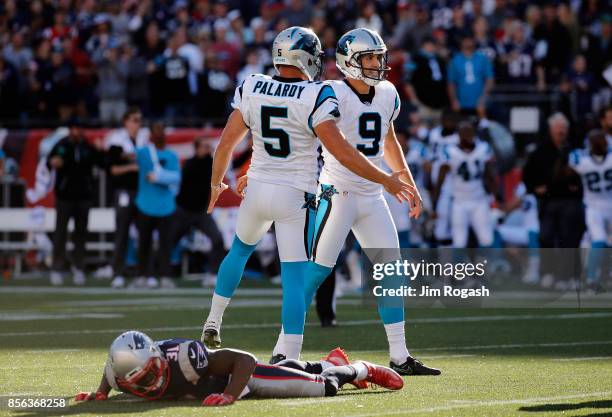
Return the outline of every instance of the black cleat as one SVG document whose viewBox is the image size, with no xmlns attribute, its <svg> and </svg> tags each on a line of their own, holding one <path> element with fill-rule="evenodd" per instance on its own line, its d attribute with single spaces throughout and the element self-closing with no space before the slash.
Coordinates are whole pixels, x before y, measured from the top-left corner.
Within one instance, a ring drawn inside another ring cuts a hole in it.
<svg viewBox="0 0 612 417">
<path fill-rule="evenodd" d="M 216 328 L 208 327 L 208 329 L 205 324 L 202 335 L 201 340 L 208 348 L 213 349 L 217 349 L 221 347 L 221 340 L 219 332 Z"/>
<path fill-rule="evenodd" d="M 274 355 L 270 358 L 269 363 L 270 365 L 274 365 L 286 359 L 286 356 L 282 354 L 277 354 L 275 355 Z"/>
<path fill-rule="evenodd" d="M 438 369 L 429 367 L 425 365 L 421 362 L 413 357 L 409 356 L 405 362 L 400 365 L 390 362 L 390 368 L 398 373 L 403 376 L 416 375 L 440 375 L 441 371 Z"/>
</svg>

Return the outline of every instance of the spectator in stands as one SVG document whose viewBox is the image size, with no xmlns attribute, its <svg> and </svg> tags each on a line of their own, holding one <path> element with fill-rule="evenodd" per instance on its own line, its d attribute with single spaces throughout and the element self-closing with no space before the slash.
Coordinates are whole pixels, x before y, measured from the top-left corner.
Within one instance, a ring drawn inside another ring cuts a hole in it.
<svg viewBox="0 0 612 417">
<path fill-rule="evenodd" d="M 574 105 L 572 110 L 575 115 L 575 120 L 582 122 L 584 119 L 592 110 L 593 95 L 595 91 L 595 78 L 587 69 L 586 58 L 582 55 L 577 55 L 574 60 L 571 68 L 563 77 L 563 82 L 561 85 L 561 90 L 567 93 L 571 92 L 574 96 Z"/>
<path fill-rule="evenodd" d="M 142 121 L 142 115 L 139 109 L 134 107 L 127 110 L 123 116 L 123 128 L 112 132 L 107 139 L 107 162 L 113 193 L 113 204 L 115 211 L 115 224 L 114 249 L 111 264 L 113 270 L 114 278 L 110 285 L 114 288 L 121 288 L 125 286 L 125 261 L 128 244 L 130 225 L 136 222 L 137 212 L 135 201 L 138 187 L 138 165 L 136 161 L 136 149 L 148 145 L 148 133 L 145 129 L 141 129 Z"/>
<path fill-rule="evenodd" d="M 48 73 L 44 74 L 44 82 L 43 87 L 46 90 L 49 108 L 52 112 L 49 114 L 53 117 L 59 117 L 59 120 L 64 121 L 68 120 L 74 113 L 76 101 L 75 78 L 75 69 L 71 62 L 65 58 L 63 49 L 59 43 L 52 48 L 51 55 L 50 65 L 47 69 Z"/>
<path fill-rule="evenodd" d="M 610 148 L 612 148 L 612 106 L 608 106 L 600 111 L 600 120 L 601 128 L 606 136 L 607 141 Z"/>
<path fill-rule="evenodd" d="M 259 62 L 259 56 L 256 50 L 252 50 L 247 52 L 246 59 L 246 64 L 239 72 L 237 76 L 237 84 L 241 84 L 246 78 L 252 74 L 263 73 L 264 69 L 263 65 Z"/>
<path fill-rule="evenodd" d="M 127 87 L 126 98 L 128 107 L 135 107 L 142 109 L 143 113 L 148 113 L 149 105 L 149 87 L 147 67 L 147 61 L 142 55 L 138 54 L 134 46 L 127 43 L 124 47 L 125 60 L 127 61 Z"/>
<path fill-rule="evenodd" d="M 502 55 L 500 59 L 502 68 L 500 79 L 503 83 L 508 84 L 524 86 L 537 84 L 540 89 L 544 89 L 545 83 L 544 70 L 535 56 L 535 43 L 530 39 L 526 37 L 526 31 L 523 23 L 515 19 L 510 27 L 510 33 L 508 39 L 501 47 Z"/>
<path fill-rule="evenodd" d="M 571 51 L 571 38 L 568 30 L 559 20 L 557 16 L 557 8 L 554 1 L 549 1 L 544 8 L 544 17 L 543 22 L 536 27 L 533 35 L 534 39 L 543 43 L 543 47 L 545 51 L 543 62 L 546 72 L 546 80 L 547 84 L 553 84 L 559 81 L 562 74 L 568 64 Z"/>
<path fill-rule="evenodd" d="M 253 40 L 247 46 L 247 50 L 254 50 L 258 53 L 259 61 L 265 66 L 272 66 L 272 59 L 270 50 L 271 48 L 271 42 L 266 39 L 267 34 L 266 25 L 263 19 L 257 17 L 251 20 L 251 27 L 253 31 Z"/>
<path fill-rule="evenodd" d="M 491 38 L 488 24 L 486 18 L 483 16 L 478 16 L 472 25 L 476 50 L 486 56 L 495 67 L 498 57 L 498 47 L 495 41 Z"/>
<path fill-rule="evenodd" d="M 376 7 L 374 1 L 367 1 L 363 6 L 361 10 L 361 15 L 356 22 L 355 27 L 362 27 L 381 33 L 383 32 L 383 22 L 379 15 L 376 12 Z"/>
<path fill-rule="evenodd" d="M 76 91 L 76 107 L 75 112 L 79 117 L 91 115 L 95 114 L 97 110 L 96 106 L 95 87 L 95 78 L 96 72 L 91 59 L 88 54 L 82 50 L 74 39 L 66 38 L 61 43 L 64 53 L 65 59 L 69 61 L 74 68 L 75 74 L 74 86 Z"/>
<path fill-rule="evenodd" d="M 537 197 L 540 228 L 540 247 L 545 248 L 577 248 L 584 231 L 584 209 L 582 203 L 582 189 L 580 179 L 568 168 L 569 143 L 568 139 L 569 123 L 566 117 L 560 113 L 554 113 L 548 120 L 549 138 L 541 142 L 537 148 L 529 157 L 524 169 L 523 178 L 529 193 L 533 193 Z M 554 284 L 555 276 L 562 279 L 557 283 L 559 289 L 565 289 L 567 285 L 567 278 L 571 278 L 574 271 L 572 267 L 568 265 L 563 257 L 556 259 L 554 254 L 549 250 L 544 250 L 542 254 L 543 276 L 540 284 L 547 288 Z M 555 271 L 554 265 L 560 266 Z"/>
<path fill-rule="evenodd" d="M 240 52 L 238 48 L 239 44 L 238 43 L 229 41 L 226 36 L 229 29 L 229 22 L 225 19 L 218 19 L 214 25 L 214 35 L 215 41 L 210 46 L 210 51 L 215 54 L 217 60 L 220 64 L 220 69 L 227 73 L 230 78 L 234 79 L 239 69 L 240 61 Z"/>
<path fill-rule="evenodd" d="M 188 60 L 179 54 L 178 50 L 180 46 L 180 36 L 178 31 L 171 35 L 168 43 L 168 47 L 163 56 L 159 61 L 158 66 L 163 76 L 161 88 L 165 105 L 165 118 L 170 122 L 176 118 L 191 117 L 192 100 L 189 82 L 190 65 Z"/>
<path fill-rule="evenodd" d="M 56 172 L 55 184 L 56 216 L 55 236 L 53 247 L 53 264 L 50 279 L 52 285 L 62 285 L 63 277 L 60 271 L 64 269 L 68 227 L 68 223 L 71 217 L 74 221 L 73 241 L 74 245 L 72 260 L 73 284 L 78 285 L 85 285 L 84 263 L 85 249 L 89 210 L 94 196 L 94 166 L 102 167 L 104 162 L 104 155 L 86 141 L 79 119 L 72 118 L 68 123 L 69 133 L 67 137 L 59 141 L 52 149 L 47 158 L 48 167 Z"/>
<path fill-rule="evenodd" d="M 189 40 L 188 30 L 184 25 L 178 28 L 176 32 L 178 48 L 178 54 L 186 59 L 189 64 L 189 68 L 188 79 L 190 92 L 192 97 L 198 96 L 198 76 L 203 72 L 204 56 L 200 48 Z"/>
<path fill-rule="evenodd" d="M 452 19 L 450 29 L 449 27 L 447 31 L 447 35 L 450 41 L 450 46 L 454 49 L 459 49 L 458 43 L 466 36 L 470 35 L 472 28 L 468 24 L 468 20 L 466 17 L 461 3 L 455 3 L 452 9 Z"/>
<path fill-rule="evenodd" d="M 4 56 L 0 55 L 0 118 L 14 120 L 18 118 L 21 98 L 19 92 L 19 76 L 18 71 L 15 66 L 8 61 Z"/>
<path fill-rule="evenodd" d="M 220 124 L 227 111 L 228 105 L 228 100 L 234 86 L 231 78 L 223 68 L 223 64 L 219 60 L 215 52 L 209 51 L 205 64 L 205 68 L 200 81 L 201 90 L 198 102 L 201 110 L 201 114 L 205 115 L 215 123 Z"/>
<path fill-rule="evenodd" d="M 24 37 L 26 34 L 26 30 L 15 31 L 11 36 L 11 41 L 4 49 L 3 55 L 6 60 L 11 63 L 16 70 L 21 74 L 25 74 L 28 70 L 30 64 L 33 58 L 33 53 L 31 48 L 26 45 Z"/>
<path fill-rule="evenodd" d="M 162 115 L 164 104 L 164 89 L 159 87 L 163 85 L 164 76 L 158 65 L 162 62 L 165 47 L 160 35 L 159 27 L 157 21 L 152 21 L 145 27 L 142 44 L 137 44 L 139 47 L 139 56 L 143 58 L 147 64 L 147 87 L 149 91 L 150 104 L 142 108 L 146 115 L 154 114 L 155 115 Z"/>
<path fill-rule="evenodd" d="M 94 55 L 94 62 L 98 68 L 99 88 L 99 117 L 103 124 L 113 124 L 119 122 L 126 111 L 127 107 L 126 95 L 127 91 L 128 64 L 126 56 L 122 53 L 121 46 L 115 38 L 110 40 L 106 49 L 99 49 L 97 54 Z"/>
<path fill-rule="evenodd" d="M 409 84 L 408 89 L 411 101 L 417 106 L 421 117 L 433 123 L 438 122 L 443 108 L 448 106 L 448 100 L 446 78 L 446 67 L 444 62 L 437 54 L 437 48 L 432 38 L 426 37 L 423 41 L 421 48 L 414 56 L 408 77 Z"/>
<path fill-rule="evenodd" d="M 470 36 L 466 36 L 461 41 L 461 51 L 454 55 L 449 65 L 448 72 L 448 93 L 453 111 L 460 111 L 464 114 L 469 115 L 473 115 L 477 114 L 481 118 L 485 117 L 485 106 L 489 93 L 493 86 L 493 72 L 492 65 L 488 58 L 482 54 L 475 51 L 475 44 L 474 39 Z"/>
<path fill-rule="evenodd" d="M 172 221 L 170 242 L 173 248 L 183 236 L 193 228 L 203 232 L 211 241 L 212 247 L 208 272 L 203 281 L 203 285 L 214 286 L 216 279 L 216 272 L 225 254 L 223 238 L 212 215 L 207 213 L 210 194 L 210 181 L 212 173 L 212 164 L 211 145 L 202 138 L 198 138 L 194 142 L 195 153 L 193 157 L 185 161 L 182 170 L 180 190 L 176 198 L 177 209 Z"/>
<path fill-rule="evenodd" d="M 160 284 L 163 288 L 172 288 L 176 286 L 170 278 L 170 229 L 172 217 L 176 209 L 175 197 L 180 181 L 180 169 L 178 157 L 174 152 L 166 148 L 164 125 L 157 121 L 151 128 L 151 143 L 138 149 L 136 156 L 136 161 L 138 165 L 138 189 L 135 203 L 138 210 L 137 225 L 139 238 L 138 251 L 139 276 L 134 283 L 135 287 L 157 288 Z M 158 250 L 152 262 L 153 250 L 153 236 L 156 229 L 158 233 Z M 153 271 L 149 266 L 153 263 Z M 156 276 L 161 278 L 161 283 Z"/>
<path fill-rule="evenodd" d="M 414 49 L 418 48 L 422 43 L 424 38 L 433 35 L 432 23 L 431 21 L 429 11 L 426 4 L 417 3 L 415 6 L 415 15 L 413 24 L 410 27 L 407 33 L 407 38 L 404 45 L 406 46 L 410 46 Z"/>
<path fill-rule="evenodd" d="M 289 26 L 307 26 L 311 20 L 313 11 L 312 10 L 311 2 L 306 0 L 289 0 L 287 3 L 288 5 L 282 13 L 283 18 L 287 19 Z"/>
</svg>

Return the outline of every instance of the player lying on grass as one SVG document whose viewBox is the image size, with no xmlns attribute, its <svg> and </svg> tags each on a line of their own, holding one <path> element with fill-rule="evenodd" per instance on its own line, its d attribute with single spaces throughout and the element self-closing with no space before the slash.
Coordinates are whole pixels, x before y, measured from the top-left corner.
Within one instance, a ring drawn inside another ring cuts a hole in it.
<svg viewBox="0 0 612 417">
<path fill-rule="evenodd" d="M 400 390 L 403 386 L 403 379 L 391 369 L 363 361 L 351 362 L 341 348 L 336 348 L 320 361 L 310 362 L 286 360 L 274 365 L 259 364 L 254 356 L 247 352 L 231 349 L 208 350 L 200 341 L 179 338 L 155 342 L 143 332 L 129 331 L 118 336 L 112 344 L 100 384 L 96 392 L 81 392 L 76 395 L 75 401 L 106 400 L 111 389 L 138 396 L 149 400 L 166 399 L 202 399 L 205 406 L 231 405 L 236 399 L 247 397 L 266 398 L 335 396 L 342 386 L 349 383 L 359 388 L 367 388 L 370 383 L 392 390 Z"/>
</svg>

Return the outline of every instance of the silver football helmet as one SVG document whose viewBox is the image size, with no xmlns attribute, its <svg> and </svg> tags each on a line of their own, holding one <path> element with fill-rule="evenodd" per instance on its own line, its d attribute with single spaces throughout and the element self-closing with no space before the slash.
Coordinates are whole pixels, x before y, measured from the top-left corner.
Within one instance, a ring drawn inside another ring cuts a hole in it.
<svg viewBox="0 0 612 417">
<path fill-rule="evenodd" d="M 312 30 L 306 28 L 294 26 L 281 31 L 274 40 L 272 48 L 273 63 L 278 72 L 278 65 L 287 65 L 296 67 L 312 81 L 318 78 L 322 72 L 322 59 L 323 53 L 320 40 Z"/>
<path fill-rule="evenodd" d="M 169 380 L 168 371 L 168 363 L 159 348 L 149 336 L 139 331 L 127 331 L 116 338 L 111 345 L 109 355 L 110 364 L 119 387 L 135 395 L 143 397 L 150 397 L 163 392 Z"/>
<path fill-rule="evenodd" d="M 390 69 L 387 65 L 387 48 L 382 38 L 377 32 L 364 28 L 356 28 L 344 34 L 337 43 L 336 54 L 336 65 L 341 72 L 348 78 L 361 80 L 371 86 L 375 86 L 381 81 L 385 80 L 387 73 Z M 362 57 L 369 54 L 380 55 L 378 68 L 364 68 L 361 61 Z"/>
</svg>

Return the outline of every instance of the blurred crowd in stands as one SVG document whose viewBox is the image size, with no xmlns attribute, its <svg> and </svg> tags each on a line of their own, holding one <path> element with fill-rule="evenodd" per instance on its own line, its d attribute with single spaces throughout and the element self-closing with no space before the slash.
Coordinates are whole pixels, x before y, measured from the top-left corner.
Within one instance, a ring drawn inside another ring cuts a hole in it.
<svg viewBox="0 0 612 417">
<path fill-rule="evenodd" d="M 215 281 L 214 272 L 224 252 L 222 233 L 232 222 L 231 218 L 219 222 L 205 214 L 212 157 L 209 143 L 196 138 L 192 158 L 178 166 L 177 155 L 165 146 L 164 126 L 223 126 L 234 89 L 251 73 L 274 73 L 270 50 L 276 32 L 293 25 L 310 26 L 320 36 L 325 53 L 324 78 L 341 78 L 334 62 L 337 38 L 354 27 L 366 27 L 381 32 L 389 49 L 390 78 L 400 93 L 402 112 L 394 125 L 412 171 L 427 201 L 425 216 L 410 222 L 406 207 L 391 207 L 403 247 L 432 247 L 451 245 L 450 205 L 444 211 L 429 199 L 439 164 L 440 143 L 456 141 L 459 122 L 473 120 L 479 138 L 494 144 L 499 191 L 491 196 L 494 226 L 501 246 L 548 247 L 589 246 L 580 177 L 569 168 L 570 149 L 588 147 L 587 132 L 598 127 L 608 142 L 612 143 L 611 73 L 612 53 L 612 12 L 606 0 L 566 1 L 482 0 L 391 1 L 227 0 L 32 0 L 6 0 L 0 6 L 0 126 L 69 126 L 69 133 L 57 141 L 43 162 L 54 173 L 57 216 L 51 283 L 62 284 L 68 219 L 74 218 L 73 283 L 84 284 L 84 234 L 96 184 L 102 171 L 110 181 L 116 224 L 113 252 L 106 270 L 114 287 L 128 286 L 127 275 L 138 277 L 131 285 L 172 287 L 171 252 L 181 238 L 196 229 L 206 235 L 208 286 Z M 517 160 L 512 156 L 516 137 L 501 134 L 494 120 L 507 124 L 494 97 L 499 92 L 521 96 L 555 94 L 554 106 L 541 110 L 537 143 Z M 359 281 L 355 239 L 349 236 L 337 272 Z M 95 146 L 84 141 L 83 126 L 121 126 Z M 270 234 L 256 268 L 274 276 L 275 244 Z M 522 189 L 505 190 L 502 175 L 525 165 L 525 172 L 516 179 Z M 530 264 L 524 276 L 526 284 L 542 284 L 539 263 Z M 0 151 L 0 174 L 16 171 Z M 243 166 L 250 156 L 247 147 L 234 164 Z M 130 258 L 138 271 L 126 272 Z M 479 246 L 471 235 L 469 246 Z M 143 119 L 156 122 L 144 126 Z"/>
<path fill-rule="evenodd" d="M 553 90 L 573 96 L 573 108 L 567 110 L 579 122 L 600 109 L 610 96 L 602 73 L 612 56 L 612 13 L 606 0 L 534 1 L 516 0 L 438 0 L 434 1 L 354 0 L 317 1 L 313 0 L 103 0 L 5 0 L 0 6 L 0 121 L 23 123 L 58 123 L 76 115 L 97 124 L 118 125 L 127 106 L 139 106 L 146 117 L 164 118 L 169 125 L 223 123 L 234 87 L 251 73 L 272 71 L 270 47 L 275 34 L 290 25 L 310 26 L 320 37 L 326 54 L 325 77 L 332 79 L 339 75 L 334 62 L 337 38 L 354 27 L 365 27 L 381 32 L 389 49 L 390 79 L 399 90 L 406 110 L 410 103 L 424 115 L 437 117 L 443 107 L 484 114 L 492 86 L 513 86 L 521 92 Z M 472 53 L 479 52 L 477 59 L 471 60 Z M 466 59 L 474 64 L 470 67 L 464 66 Z"/>
</svg>

